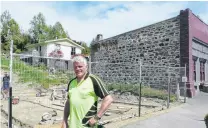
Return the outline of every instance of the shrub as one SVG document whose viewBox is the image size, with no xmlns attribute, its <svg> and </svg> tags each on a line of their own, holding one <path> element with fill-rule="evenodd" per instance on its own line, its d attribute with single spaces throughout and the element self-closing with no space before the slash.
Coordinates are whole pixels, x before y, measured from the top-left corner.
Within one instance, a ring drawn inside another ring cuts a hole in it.
<svg viewBox="0 0 208 128">
<path fill-rule="evenodd" d="M 207 128 L 208 128 L 208 114 L 206 114 L 204 118 L 205 123 Z"/>
<path fill-rule="evenodd" d="M 168 92 L 166 90 L 162 90 L 156 89 L 143 85 L 141 86 L 142 91 L 141 92 L 142 97 L 152 98 L 156 98 L 164 100 L 167 100 L 168 96 Z M 134 94 L 135 95 L 139 95 L 139 87 L 140 87 L 137 83 L 137 85 L 129 84 L 111 84 L 107 85 L 108 90 L 114 90 L 122 92 L 130 92 Z M 175 95 L 171 94 L 170 97 L 170 102 L 172 102 L 176 101 L 177 97 Z"/>
</svg>

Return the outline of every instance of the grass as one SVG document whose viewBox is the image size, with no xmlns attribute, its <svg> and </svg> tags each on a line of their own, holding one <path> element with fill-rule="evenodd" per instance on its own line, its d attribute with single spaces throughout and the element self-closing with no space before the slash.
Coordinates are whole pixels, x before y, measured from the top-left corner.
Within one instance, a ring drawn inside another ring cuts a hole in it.
<svg viewBox="0 0 208 128">
<path fill-rule="evenodd" d="M 17 58 L 14 58 L 13 61 L 13 72 L 19 76 L 19 80 L 25 82 L 34 82 L 38 84 L 41 84 L 44 88 L 48 88 L 50 86 L 58 85 L 63 84 L 67 84 L 70 78 L 65 74 L 64 76 L 63 73 L 58 73 L 53 77 L 49 76 L 49 74 L 46 69 L 46 67 L 42 65 L 40 66 L 32 66 L 21 61 Z M 9 70 L 9 59 L 6 58 L 2 56 L 1 59 L 1 68 L 5 70 Z"/>
<path fill-rule="evenodd" d="M 164 100 L 167 100 L 168 94 L 169 93 L 165 90 L 161 90 L 148 87 L 149 86 L 142 85 L 141 88 L 141 96 L 143 97 L 152 98 L 156 98 Z M 121 92 L 130 92 L 134 94 L 135 95 L 139 96 L 139 85 L 134 85 L 128 84 L 130 85 L 118 84 L 110 84 L 108 85 L 107 86 L 108 90 L 114 90 L 114 89 Z M 176 101 L 177 98 L 176 95 L 171 94 L 170 97 L 170 102 L 172 102 Z"/>
</svg>

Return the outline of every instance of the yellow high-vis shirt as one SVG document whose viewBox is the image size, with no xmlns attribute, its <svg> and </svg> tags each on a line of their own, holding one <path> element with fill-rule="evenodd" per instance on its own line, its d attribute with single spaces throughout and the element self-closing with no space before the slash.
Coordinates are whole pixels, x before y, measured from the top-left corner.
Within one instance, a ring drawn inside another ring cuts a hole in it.
<svg viewBox="0 0 208 128">
<path fill-rule="evenodd" d="M 88 124 L 88 120 L 97 114 L 97 110 L 98 98 L 99 96 L 101 99 L 108 95 L 109 93 L 104 86 L 104 83 L 96 76 L 91 74 L 87 74 L 84 80 L 78 83 L 76 78 L 72 79 L 69 83 L 67 91 L 68 91 L 68 95 L 70 107 L 70 113 L 69 118 L 70 116 L 69 123 L 69 127 L 72 128 L 86 128 L 91 126 Z M 93 127 L 95 128 L 97 126 Z"/>
</svg>

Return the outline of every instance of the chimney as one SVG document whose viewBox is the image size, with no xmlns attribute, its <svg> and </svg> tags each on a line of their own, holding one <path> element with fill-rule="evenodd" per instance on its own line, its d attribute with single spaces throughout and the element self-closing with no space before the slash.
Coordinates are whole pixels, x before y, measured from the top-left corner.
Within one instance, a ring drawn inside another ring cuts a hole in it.
<svg viewBox="0 0 208 128">
<path fill-rule="evenodd" d="M 96 38 L 96 41 L 99 41 L 103 39 L 103 35 L 102 34 L 98 34 Z"/>
</svg>

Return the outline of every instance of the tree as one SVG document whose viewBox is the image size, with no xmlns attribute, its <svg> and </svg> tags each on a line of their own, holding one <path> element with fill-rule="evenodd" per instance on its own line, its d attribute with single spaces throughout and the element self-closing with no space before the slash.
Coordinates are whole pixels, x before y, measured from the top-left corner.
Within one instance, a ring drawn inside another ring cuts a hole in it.
<svg viewBox="0 0 208 128">
<path fill-rule="evenodd" d="M 21 50 L 20 45 L 21 45 L 23 41 L 19 26 L 17 22 L 13 19 L 12 18 L 9 22 L 10 31 L 12 40 L 13 40 L 14 48 L 14 52 L 21 52 Z"/>
<path fill-rule="evenodd" d="M 37 14 L 39 15 L 33 17 L 33 20 L 29 23 L 31 24 L 31 28 L 29 30 L 31 33 L 32 38 L 34 39 L 35 43 L 38 43 L 39 41 L 43 41 L 47 40 L 49 31 L 49 29 L 46 24 L 44 15 L 41 13 Z"/>
<path fill-rule="evenodd" d="M 7 34 L 8 32 L 8 28 L 9 28 L 8 24 L 11 19 L 11 14 L 10 16 L 9 10 L 8 12 L 7 10 L 3 12 L 1 16 L 1 43 L 5 43 L 6 41 Z"/>
<path fill-rule="evenodd" d="M 62 26 L 60 22 L 56 22 L 54 26 L 53 25 L 54 34 L 59 38 L 66 38 L 67 36 L 67 35 Z"/>
<path fill-rule="evenodd" d="M 90 46 L 89 48 L 85 42 L 81 42 L 81 44 L 85 49 L 82 50 L 82 54 L 89 55 L 90 55 Z"/>
<path fill-rule="evenodd" d="M 33 41 L 29 33 L 22 33 L 22 39 L 23 39 L 21 44 L 19 45 L 19 49 L 21 49 L 21 51 L 24 51 L 28 49 L 25 47 L 27 44 L 32 44 L 33 42 Z"/>
<path fill-rule="evenodd" d="M 13 19 L 11 17 L 10 13 L 7 11 L 5 11 L 1 16 L 1 20 L 2 26 L 1 24 L 2 28 L 1 37 L 2 50 L 8 52 L 10 47 L 10 41 L 13 40 L 13 46 L 14 52 L 21 52 L 20 45 L 21 45 L 23 40 L 22 37 L 18 23 Z M 9 30 L 11 31 L 8 31 Z"/>
<path fill-rule="evenodd" d="M 50 29 L 48 30 L 50 30 L 49 34 L 49 38 L 52 39 L 54 39 L 59 38 L 57 39 L 62 38 L 67 38 L 68 37 L 67 34 L 62 26 L 60 22 L 56 22 L 54 26 L 49 26 Z"/>
</svg>

